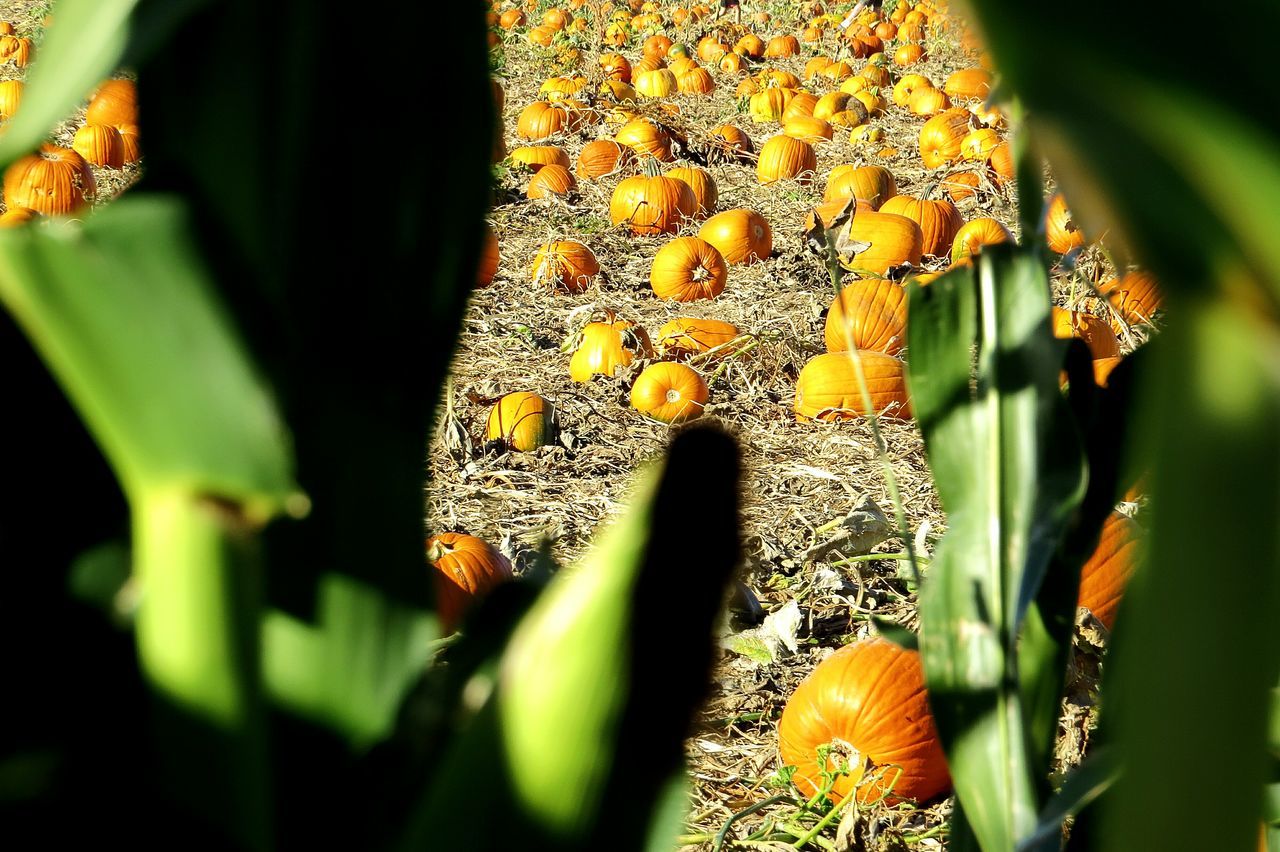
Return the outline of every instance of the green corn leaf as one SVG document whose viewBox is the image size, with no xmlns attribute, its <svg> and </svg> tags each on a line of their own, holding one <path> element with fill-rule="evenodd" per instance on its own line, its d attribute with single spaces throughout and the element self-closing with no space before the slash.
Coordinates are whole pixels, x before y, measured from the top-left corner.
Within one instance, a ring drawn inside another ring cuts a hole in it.
<svg viewBox="0 0 1280 852">
<path fill-rule="evenodd" d="M 1034 832 L 1019 843 L 1016 852 L 1031 852 L 1035 850 L 1059 850 L 1064 820 L 1075 815 L 1095 801 L 1114 784 L 1119 772 L 1119 764 L 1113 753 L 1103 748 L 1094 750 L 1082 764 L 1072 771 L 1060 789 L 1052 798 L 1040 816 L 1039 824 Z"/>
<path fill-rule="evenodd" d="M 130 16 L 139 0 L 61 0 L 56 4 L 54 22 L 48 29 L 30 73 L 22 107 L 6 125 L 5 133 L 0 136 L 0 168 L 38 146 L 54 126 L 73 110 L 95 84 L 107 76 L 116 66 L 124 53 L 128 38 Z"/>
</svg>

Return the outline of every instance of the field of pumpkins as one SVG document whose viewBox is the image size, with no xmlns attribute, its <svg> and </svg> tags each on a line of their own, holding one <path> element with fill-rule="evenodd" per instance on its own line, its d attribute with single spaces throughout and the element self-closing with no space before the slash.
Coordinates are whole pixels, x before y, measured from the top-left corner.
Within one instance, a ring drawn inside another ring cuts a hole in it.
<svg viewBox="0 0 1280 852">
<path fill-rule="evenodd" d="M 700 418 L 724 425 L 744 447 L 746 562 L 722 632 L 714 690 L 687 748 L 696 794 L 686 842 L 693 848 L 760 848 L 788 836 L 833 849 L 837 826 L 821 809 L 770 803 L 789 772 L 804 795 L 827 792 L 815 753 L 833 739 L 863 756 L 880 781 L 859 789 L 871 808 L 854 831 L 870 841 L 940 849 L 950 781 L 923 700 L 919 662 L 875 636 L 872 619 L 914 625 L 917 590 L 905 562 L 909 543 L 924 557 L 947 524 L 930 479 L 905 380 L 908 281 L 924 283 L 1019 231 L 1008 112 L 989 97 L 999 76 L 964 23 L 941 3 L 889 3 L 846 20 L 853 3 L 744 3 L 740 14 L 711 5 L 575 2 L 492 6 L 493 91 L 500 118 L 493 156 L 496 176 L 486 242 L 432 458 L 429 528 L 473 533 L 501 550 L 502 577 L 527 568 L 544 539 L 560 561 L 571 561 L 627 506 L 627 474 L 638 461 L 658 454 L 676 425 Z M 1098 380 L 1151 333 L 1161 297 L 1150 274 L 1116 266 L 1077 226 L 1051 184 L 1045 188 L 1045 237 L 1058 262 L 1053 275 L 1055 334 L 1087 341 Z M 1061 721 L 1057 767 L 1075 766 L 1090 739 L 1098 651 L 1135 557 L 1142 497 L 1135 491 L 1118 507 L 1083 578 L 1079 659 Z M 725 846 L 724 824 L 736 815 L 732 836 L 757 845 Z M 861 770 L 833 781 L 837 802 Z M 895 503 L 915 541 L 899 536 Z M 697 522 L 670 539 L 674 555 Z M 868 422 L 860 372 L 877 424 Z M 904 769 L 896 787 L 879 776 Z"/>
</svg>

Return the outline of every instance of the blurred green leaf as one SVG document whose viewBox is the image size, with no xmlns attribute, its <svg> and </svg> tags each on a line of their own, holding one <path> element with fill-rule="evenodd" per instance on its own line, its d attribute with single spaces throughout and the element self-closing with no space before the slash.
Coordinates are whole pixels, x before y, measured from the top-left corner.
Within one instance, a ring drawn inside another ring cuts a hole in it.
<svg viewBox="0 0 1280 852">
<path fill-rule="evenodd" d="M 69 581 L 69 590 L 74 597 L 106 612 L 115 614 L 117 596 L 130 578 L 132 568 L 129 548 L 121 542 L 109 542 L 84 552 L 78 556 L 73 564 Z"/>
<path fill-rule="evenodd" d="M 66 117 L 94 86 L 114 70 L 125 50 L 130 16 L 139 0 L 58 0 L 54 22 L 48 29 L 30 73 L 21 109 L 7 122 L 4 134 L 0 136 L 0 168 L 36 148 L 59 121 Z"/>
<path fill-rule="evenodd" d="M 1060 790 L 1055 793 L 1040 816 L 1039 824 L 1034 832 L 1019 843 L 1016 852 L 1030 852 L 1034 850 L 1055 850 L 1060 849 L 1063 825 L 1066 819 L 1073 817 L 1103 794 L 1115 781 L 1119 772 L 1119 764 L 1114 755 L 1103 747 L 1094 751 L 1068 775 Z"/>
</svg>

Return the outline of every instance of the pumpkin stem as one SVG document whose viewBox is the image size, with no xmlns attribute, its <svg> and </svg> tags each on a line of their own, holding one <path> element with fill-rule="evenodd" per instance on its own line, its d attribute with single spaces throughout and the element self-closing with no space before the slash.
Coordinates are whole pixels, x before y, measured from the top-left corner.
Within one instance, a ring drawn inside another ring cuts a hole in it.
<svg viewBox="0 0 1280 852">
<path fill-rule="evenodd" d="M 655 178 L 661 176 L 661 166 L 658 160 L 651 155 L 646 155 L 641 161 L 641 169 L 644 175 L 650 178 Z"/>
<path fill-rule="evenodd" d="M 433 563 L 438 561 L 451 553 L 452 549 L 445 543 L 439 540 L 432 541 L 426 551 L 426 557 L 429 562 Z"/>
</svg>

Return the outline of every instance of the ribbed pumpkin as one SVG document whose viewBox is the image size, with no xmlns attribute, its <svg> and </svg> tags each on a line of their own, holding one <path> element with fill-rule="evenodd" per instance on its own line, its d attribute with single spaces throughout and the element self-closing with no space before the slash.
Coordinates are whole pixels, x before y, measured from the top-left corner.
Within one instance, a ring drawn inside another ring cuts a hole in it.
<svg viewBox="0 0 1280 852">
<path fill-rule="evenodd" d="M 906 290 L 894 281 L 880 278 L 870 278 L 853 282 L 843 288 L 831 304 L 826 320 L 824 334 L 827 352 L 842 352 L 847 350 L 850 336 L 855 349 L 897 355 L 906 343 L 907 313 Z"/>
<path fill-rule="evenodd" d="M 710 134 L 711 141 L 716 145 L 737 153 L 748 154 L 753 153 L 755 149 L 751 139 L 744 131 L 732 124 L 723 124 L 713 129 Z"/>
<path fill-rule="evenodd" d="M 9 119 L 15 114 L 20 106 L 25 85 L 21 80 L 5 80 L 0 82 L 0 118 Z"/>
<path fill-rule="evenodd" d="M 1087 242 L 1084 233 L 1079 227 L 1072 216 L 1061 193 L 1055 193 L 1049 201 L 1046 212 L 1045 229 L 1047 243 L 1050 249 L 1058 254 L 1065 254 L 1076 248 L 1083 247 Z"/>
<path fill-rule="evenodd" d="M 825 94 L 815 104 L 812 115 L 815 118 L 829 121 L 833 115 L 846 110 L 853 96 L 849 93 L 837 91 Z M 853 101 L 860 107 L 860 103 Z"/>
<path fill-rule="evenodd" d="M 642 156 L 646 155 L 663 162 L 672 161 L 671 138 L 662 128 L 650 120 L 642 118 L 631 120 L 619 130 L 615 136 L 615 141 L 632 148 L 635 153 Z"/>
<path fill-rule="evenodd" d="M 943 190 L 952 201 L 961 201 L 975 196 L 980 183 L 980 178 L 976 172 L 968 171 L 962 171 L 949 174 L 939 182 L 939 188 Z"/>
<path fill-rule="evenodd" d="M 722 212 L 708 219 L 699 231 L 698 236 L 715 247 L 728 265 L 759 263 L 772 253 L 772 232 L 767 219 L 756 211 L 740 208 Z"/>
<path fill-rule="evenodd" d="M 919 43 L 908 43 L 902 45 L 894 52 L 893 59 L 894 63 L 902 67 L 910 66 L 927 58 L 924 48 Z"/>
<path fill-rule="evenodd" d="M 32 59 L 33 47 L 31 40 L 27 38 L 10 35 L 0 36 L 0 64 L 12 63 L 19 68 L 26 67 Z"/>
<path fill-rule="evenodd" d="M 85 122 L 89 124 L 104 124 L 117 125 L 138 123 L 137 89 L 134 81 L 125 79 L 112 79 L 102 83 L 94 93 L 86 110 Z"/>
<path fill-rule="evenodd" d="M 571 294 L 580 294 L 586 290 L 600 270 L 599 263 L 590 248 L 579 242 L 571 240 L 559 240 L 542 245 L 536 254 L 531 267 L 531 280 L 536 285 L 545 285 L 553 289 L 560 289 Z"/>
<path fill-rule="evenodd" d="M 547 138 L 563 130 L 568 123 L 568 111 L 564 108 L 545 101 L 535 101 L 527 106 L 521 113 L 517 121 L 517 134 L 520 138 L 533 141 Z"/>
<path fill-rule="evenodd" d="M 501 13 L 499 20 L 499 26 L 505 29 L 511 29 L 525 24 L 527 19 L 523 10 L 515 9 L 510 9 Z"/>
<path fill-rule="evenodd" d="M 762 147 L 757 166 L 758 183 L 767 184 L 780 180 L 795 178 L 804 183 L 812 182 L 817 166 L 816 155 L 811 145 L 803 141 L 784 135 L 771 137 Z"/>
<path fill-rule="evenodd" d="M 811 117 L 819 100 L 809 92 L 796 91 L 790 98 L 779 120 L 784 124 L 790 119 L 800 117 Z"/>
<path fill-rule="evenodd" d="M 605 79 L 619 81 L 625 83 L 630 83 L 632 79 L 632 67 L 629 61 L 622 55 L 618 53 L 605 53 L 600 55 L 598 62 L 602 73 Z"/>
<path fill-rule="evenodd" d="M 140 145 L 138 128 L 136 124 L 122 124 L 117 127 L 121 137 L 123 161 L 126 165 L 140 161 L 142 155 Z"/>
<path fill-rule="evenodd" d="M 823 771 L 834 772 L 844 762 L 850 773 L 836 779 L 831 796 L 837 803 L 855 791 L 858 801 L 875 801 L 891 790 L 893 798 L 927 801 L 947 791 L 951 785 L 947 763 L 929 708 L 919 655 L 879 638 L 867 638 L 845 646 L 826 659 L 798 686 L 786 704 L 778 725 L 780 763 L 798 768 L 792 780 L 805 796 L 814 796 L 823 785 Z M 818 747 L 832 745 L 824 766 L 819 764 Z M 860 784 L 868 766 L 876 768 L 864 784 Z"/>
<path fill-rule="evenodd" d="M 616 171 L 624 170 L 635 164 L 635 153 L 630 147 L 622 145 L 611 139 L 597 139 L 585 144 L 579 154 L 575 172 L 580 177 L 594 180 Z"/>
<path fill-rule="evenodd" d="M 723 55 L 718 62 L 719 69 L 728 74 L 740 74 L 745 72 L 744 62 L 741 56 L 736 53 L 730 52 Z"/>
<path fill-rule="evenodd" d="M 993 182 L 998 186 L 1002 186 L 1014 179 L 1014 166 L 1011 147 L 1007 142 L 1002 142 L 993 149 L 989 156 L 989 174 Z"/>
<path fill-rule="evenodd" d="M 706 95 L 712 94 L 716 88 L 715 80 L 706 69 L 701 67 L 694 67 L 677 76 L 677 87 L 679 92 L 683 94 Z"/>
<path fill-rule="evenodd" d="M 454 631 L 469 608 L 499 585 L 513 579 L 512 567 L 506 557 L 486 542 L 476 537 L 459 533 L 442 533 L 428 539 L 426 543 L 426 557 L 435 569 L 436 608 L 441 621 L 442 632 L 448 634 Z"/>
<path fill-rule="evenodd" d="M 883 276 L 887 270 L 904 263 L 919 265 L 922 258 L 923 235 L 918 224 L 903 216 L 876 211 L 858 209 L 849 228 L 849 235 L 853 240 L 870 244 L 869 248 L 857 254 L 850 267 Z M 832 217 L 843 208 L 845 201 L 838 199 L 818 206 L 815 210 L 824 224 L 829 226 Z"/>
<path fill-rule="evenodd" d="M 753 33 L 748 33 L 740 38 L 735 44 L 733 48 L 734 52 L 749 59 L 757 60 L 762 58 L 765 48 L 765 42 Z"/>
<path fill-rule="evenodd" d="M 656 344 L 666 358 L 680 358 L 702 353 L 732 341 L 740 336 L 739 328 L 730 323 L 717 320 L 682 317 L 669 321 L 659 329 Z"/>
<path fill-rule="evenodd" d="M 714 211 L 718 200 L 718 190 L 714 180 L 710 173 L 706 170 L 696 166 L 674 168 L 667 172 L 667 176 L 684 182 L 689 185 L 695 199 L 695 209 L 697 217 L 704 217 Z"/>
<path fill-rule="evenodd" d="M 19 158 L 4 173 L 4 201 L 7 208 L 22 207 L 47 215 L 66 215 L 84 207 L 95 197 L 96 185 L 92 171 L 84 159 L 75 151 L 46 143 L 42 145 L 38 153 Z"/>
<path fill-rule="evenodd" d="M 966 223 L 958 230 L 953 240 L 950 256 L 953 263 L 965 257 L 977 254 L 982 246 L 1012 241 L 1012 235 L 1002 223 L 990 217 L 981 217 Z"/>
<path fill-rule="evenodd" d="M 480 260 L 477 269 L 476 287 L 489 287 L 496 274 L 500 259 L 498 241 L 489 223 L 485 221 Z"/>
<path fill-rule="evenodd" d="M 75 151 L 89 163 L 102 167 L 115 169 L 123 166 L 123 149 L 120 133 L 114 126 L 106 125 L 87 124 L 78 129 L 74 137 L 72 146 Z"/>
<path fill-rule="evenodd" d="M 978 162 L 986 162 L 995 148 L 1002 142 L 996 130 L 983 127 L 972 131 L 961 141 L 961 159 Z"/>
<path fill-rule="evenodd" d="M 770 123 L 780 121 L 793 95 L 792 90 L 783 88 L 769 88 L 750 96 L 748 107 L 748 115 L 754 123 Z"/>
<path fill-rule="evenodd" d="M 880 212 L 902 215 L 914 221 L 920 226 L 923 237 L 922 253 L 927 256 L 944 256 L 949 252 L 956 234 L 963 224 L 963 218 L 953 203 L 948 200 L 933 201 L 898 195 L 889 199 L 880 207 Z"/>
<path fill-rule="evenodd" d="M 692 218 L 697 208 L 697 202 L 690 187 L 682 181 L 659 175 L 642 174 L 622 180 L 611 195 L 610 216 L 614 225 L 626 222 L 633 234 L 648 235 L 677 232 L 682 221 Z"/>
<path fill-rule="evenodd" d="M 607 322 L 591 322 L 582 329 L 579 342 L 570 360 L 569 370 L 571 379 L 576 382 L 587 382 L 596 374 L 612 376 L 617 367 L 630 365 L 636 356 L 649 357 L 653 354 L 650 340 L 644 329 L 627 321 L 611 319 Z"/>
<path fill-rule="evenodd" d="M 834 132 L 830 124 L 826 121 L 809 116 L 797 116 L 786 120 L 783 125 L 783 134 L 813 144 L 817 144 L 829 141 L 833 138 Z"/>
<path fill-rule="evenodd" d="M 10 208 L 0 215 L 0 228 L 6 228 L 17 227 L 35 219 L 39 214 L 26 208 Z"/>
<path fill-rule="evenodd" d="M 963 99 L 984 99 L 990 94 L 992 82 L 991 74 L 981 68 L 970 68 L 956 71 L 947 78 L 944 84 L 944 91 L 953 97 Z"/>
<path fill-rule="evenodd" d="M 805 422 L 815 419 L 829 421 L 854 419 L 865 414 L 861 391 L 850 352 L 834 352 L 816 356 L 803 367 L 797 380 L 794 410 L 798 421 Z M 872 410 L 886 417 L 909 419 L 911 414 L 905 379 L 903 362 L 889 355 L 872 351 L 859 351 L 863 373 L 871 399 Z"/>
<path fill-rule="evenodd" d="M 558 146 L 522 146 L 511 151 L 509 156 L 512 161 L 527 166 L 535 172 L 547 165 L 558 165 L 566 168 L 570 167 L 570 159 L 564 149 Z"/>
<path fill-rule="evenodd" d="M 526 196 L 531 199 L 547 198 L 554 196 L 565 196 L 576 189 L 576 180 L 571 172 L 564 165 L 553 164 L 544 166 L 530 179 L 526 192 Z"/>
<path fill-rule="evenodd" d="M 554 409 L 550 402 L 533 392 L 514 392 L 504 396 L 491 408 L 486 425 L 486 441 L 500 440 L 513 449 L 520 451 L 531 451 L 552 441 L 554 432 Z"/>
<path fill-rule="evenodd" d="M 1078 606 L 1085 607 L 1109 629 L 1113 628 L 1116 613 L 1124 590 L 1135 568 L 1140 544 L 1141 528 L 1132 520 L 1117 512 L 1112 512 L 1103 525 L 1099 543 L 1094 552 L 1082 567 L 1078 600 Z"/>
<path fill-rule="evenodd" d="M 939 114 L 952 107 L 951 99 L 943 92 L 931 87 L 922 87 L 914 91 L 907 103 L 908 110 L 916 115 L 929 117 Z"/>
<path fill-rule="evenodd" d="M 796 55 L 800 48 L 798 39 L 792 35 L 772 37 L 766 45 L 764 53 L 764 58 L 787 58 Z"/>
<path fill-rule="evenodd" d="M 1120 356 L 1119 342 L 1115 334 L 1105 321 L 1088 313 L 1068 310 L 1054 306 L 1052 310 L 1052 322 L 1054 335 L 1061 339 L 1080 338 L 1087 344 L 1093 359 Z"/>
<path fill-rule="evenodd" d="M 651 59 L 662 59 L 666 57 L 673 43 L 671 39 L 664 35 L 657 34 L 647 37 L 642 45 L 642 51 L 645 57 Z"/>
<path fill-rule="evenodd" d="M 727 265 L 715 246 L 700 238 L 687 236 L 676 238 L 661 248 L 655 256 L 651 267 L 650 282 L 655 294 L 660 298 L 683 302 L 713 298 L 723 292 L 727 278 Z"/>
<path fill-rule="evenodd" d="M 834 170 L 828 180 L 824 195 L 824 202 L 851 197 L 865 203 L 871 211 L 879 210 L 883 203 L 896 194 L 897 190 L 895 178 L 889 170 L 881 166 L 863 166 L 839 171 Z"/>
<path fill-rule="evenodd" d="M 1139 270 L 1127 272 L 1122 278 L 1111 280 L 1101 286 L 1100 291 L 1129 324 L 1138 324 L 1149 322 L 1162 305 L 1162 297 L 1155 278 L 1151 273 Z"/>
<path fill-rule="evenodd" d="M 901 107 L 907 106 L 912 96 L 918 91 L 925 89 L 933 88 L 932 82 L 925 76 L 918 74 L 906 74 L 901 77 L 893 87 L 892 92 L 892 99 L 894 104 Z"/>
<path fill-rule="evenodd" d="M 678 83 L 675 74 L 668 69 L 664 68 L 634 74 L 633 85 L 635 89 L 640 95 L 651 98 L 665 98 L 677 91 Z"/>
<path fill-rule="evenodd" d="M 637 378 L 631 390 L 630 398 L 632 406 L 639 412 L 657 420 L 668 423 L 684 422 L 701 416 L 709 396 L 708 388 L 699 373 L 685 364 L 673 362 L 660 362 L 648 366 Z"/>
<path fill-rule="evenodd" d="M 938 168 L 960 159 L 960 144 L 970 129 L 971 113 L 959 106 L 945 111 L 929 119 L 921 129 L 919 137 L 919 149 L 922 162 L 928 168 Z"/>
</svg>

